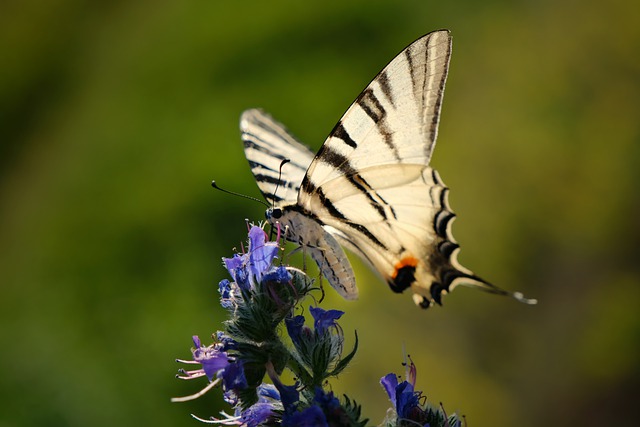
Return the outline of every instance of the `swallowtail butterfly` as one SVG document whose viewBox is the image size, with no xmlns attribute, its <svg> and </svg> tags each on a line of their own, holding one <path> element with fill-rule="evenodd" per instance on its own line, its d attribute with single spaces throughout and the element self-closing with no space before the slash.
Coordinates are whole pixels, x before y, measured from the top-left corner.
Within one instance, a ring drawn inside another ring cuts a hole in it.
<svg viewBox="0 0 640 427">
<path fill-rule="evenodd" d="M 459 248 L 451 233 L 451 225 L 455 216 L 448 203 L 448 189 L 436 171 L 429 166 L 437 135 L 439 119 L 451 52 L 451 37 L 448 30 L 440 30 L 425 35 L 408 46 L 383 69 L 357 98 L 335 127 L 316 155 L 302 144 L 281 124 L 259 109 L 246 110 L 242 115 L 240 124 L 245 153 L 258 185 L 265 198 L 275 205 L 265 213 L 270 224 L 278 222 L 287 230 L 286 238 L 301 245 L 311 255 L 332 287 L 346 299 L 355 299 L 358 295 L 354 274 L 341 245 L 357 254 L 379 272 L 392 290 L 398 293 L 411 289 L 415 303 L 424 308 L 441 303 L 442 295 L 463 284 L 493 293 L 511 296 L 525 303 L 536 303 L 519 294 L 503 290 L 485 281 L 460 265 L 457 260 Z M 286 158 L 289 162 L 281 166 Z"/>
</svg>

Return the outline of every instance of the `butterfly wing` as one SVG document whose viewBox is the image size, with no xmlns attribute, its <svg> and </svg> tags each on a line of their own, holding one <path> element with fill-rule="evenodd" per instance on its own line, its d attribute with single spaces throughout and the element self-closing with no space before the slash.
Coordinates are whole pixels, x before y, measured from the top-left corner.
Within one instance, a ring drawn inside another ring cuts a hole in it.
<svg viewBox="0 0 640 427">
<path fill-rule="evenodd" d="M 305 181 L 307 185 L 317 187 L 336 178 L 356 175 L 355 171 L 360 171 L 366 168 L 396 164 L 414 164 L 426 167 L 429 163 L 436 139 L 441 106 L 451 50 L 451 37 L 447 30 L 430 33 L 417 40 L 406 48 L 379 73 L 349 108 L 328 137 L 308 171 Z M 307 191 L 302 197 L 312 192 Z"/>
<path fill-rule="evenodd" d="M 455 216 L 448 205 L 448 190 L 436 172 L 428 166 L 436 140 L 441 107 L 451 51 L 451 37 L 447 30 L 429 33 L 408 46 L 380 72 L 350 107 L 336 126 L 312 162 L 303 180 L 297 203 L 303 210 L 313 213 L 329 232 L 343 244 L 374 266 L 396 293 L 411 287 L 415 302 L 424 308 L 441 301 L 441 293 L 450 291 L 460 282 L 496 293 L 510 294 L 489 284 L 462 267 L 457 261 L 458 246 L 451 234 L 451 222 Z"/>
<path fill-rule="evenodd" d="M 249 109 L 242 114 L 240 124 L 245 153 L 257 183 L 266 200 L 272 201 L 278 206 L 295 206 L 301 184 L 307 169 L 313 160 L 314 154 L 294 137 L 286 128 L 260 109 Z M 341 296 L 349 300 L 357 298 L 358 293 L 352 268 L 344 252 L 334 237 L 322 228 L 321 224 L 313 218 L 291 209 L 279 221 L 287 230 L 287 238 L 303 246 L 318 265 L 323 275 Z M 281 164 L 285 159 L 289 161 L 285 164 Z"/>
<path fill-rule="evenodd" d="M 292 204 L 296 202 L 300 186 L 306 171 L 313 159 L 314 153 L 296 139 L 286 128 L 260 109 L 250 109 L 243 113 L 240 120 L 241 136 L 243 140 L 245 154 L 260 190 L 267 201 L 280 205 Z M 290 161 L 283 165 L 281 164 L 285 159 Z"/>
</svg>

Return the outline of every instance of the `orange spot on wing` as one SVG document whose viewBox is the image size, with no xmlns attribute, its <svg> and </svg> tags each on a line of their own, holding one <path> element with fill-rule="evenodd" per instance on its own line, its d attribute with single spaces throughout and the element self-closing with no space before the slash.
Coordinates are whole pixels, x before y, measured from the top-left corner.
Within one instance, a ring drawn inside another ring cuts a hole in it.
<svg viewBox="0 0 640 427">
<path fill-rule="evenodd" d="M 406 267 L 411 267 L 415 268 L 418 264 L 419 260 L 414 257 L 410 255 L 403 257 L 399 262 L 395 264 L 394 269 L 392 276 L 393 279 L 396 279 L 398 272 L 402 269 Z"/>
</svg>

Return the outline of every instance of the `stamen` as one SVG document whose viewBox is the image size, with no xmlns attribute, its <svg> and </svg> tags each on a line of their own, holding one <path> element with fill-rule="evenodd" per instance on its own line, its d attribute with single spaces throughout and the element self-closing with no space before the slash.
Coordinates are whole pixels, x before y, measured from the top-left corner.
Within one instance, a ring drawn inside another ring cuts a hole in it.
<svg viewBox="0 0 640 427">
<path fill-rule="evenodd" d="M 276 223 L 277 232 L 276 241 L 278 242 L 280 241 L 281 233 L 281 226 L 279 222 Z"/>
<path fill-rule="evenodd" d="M 186 380 L 188 380 L 201 377 L 206 375 L 204 371 L 205 370 L 201 370 L 185 371 L 182 368 L 176 376 L 176 378 Z"/>
<path fill-rule="evenodd" d="M 200 391 L 192 395 L 182 397 L 172 398 L 171 397 L 171 402 L 184 402 L 197 399 L 198 398 L 205 394 L 214 387 L 222 381 L 219 378 L 211 382 L 204 388 Z"/>
<path fill-rule="evenodd" d="M 200 364 L 200 363 L 193 360 L 190 360 L 176 359 L 176 362 L 180 363 L 189 364 Z"/>
<path fill-rule="evenodd" d="M 446 427 L 450 427 L 450 425 L 448 421 L 448 417 L 446 412 L 445 410 L 442 402 L 439 403 L 440 407 L 440 408 L 444 415 L 444 422 L 445 422 L 444 426 Z"/>
<path fill-rule="evenodd" d="M 234 425 L 242 425 L 242 422 L 240 421 L 241 417 L 232 417 L 223 412 L 220 413 L 228 417 L 227 419 L 217 419 L 213 418 L 208 420 L 203 419 L 193 414 L 190 415 L 195 419 L 201 422 L 211 424 Z"/>
</svg>

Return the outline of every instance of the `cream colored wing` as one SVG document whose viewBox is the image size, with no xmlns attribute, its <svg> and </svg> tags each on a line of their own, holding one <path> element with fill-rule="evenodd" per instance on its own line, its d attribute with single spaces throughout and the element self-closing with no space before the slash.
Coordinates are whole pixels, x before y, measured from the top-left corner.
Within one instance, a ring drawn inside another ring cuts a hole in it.
<svg viewBox="0 0 640 427">
<path fill-rule="evenodd" d="M 451 234 L 451 222 L 455 216 L 449 207 L 447 199 L 448 191 L 438 174 L 429 165 L 437 134 L 440 113 L 451 51 L 451 37 L 447 30 L 430 33 L 411 44 L 390 62 L 376 77 L 349 108 L 313 160 L 303 180 L 296 209 L 309 213 L 342 243 L 373 266 L 387 282 L 394 292 L 402 292 L 408 288 L 413 289 L 415 302 L 423 308 L 442 301 L 440 296 L 462 283 L 494 293 L 510 295 L 524 302 L 532 302 L 494 286 L 476 276 L 457 262 L 458 245 Z"/>
<path fill-rule="evenodd" d="M 277 205 L 284 205 L 296 202 L 301 183 L 314 155 L 308 148 L 301 143 L 281 124 L 260 109 L 249 109 L 242 114 L 240 124 L 242 138 L 244 142 L 245 155 L 248 160 L 257 183 L 266 200 Z M 288 160 L 285 164 L 281 163 Z"/>
</svg>

